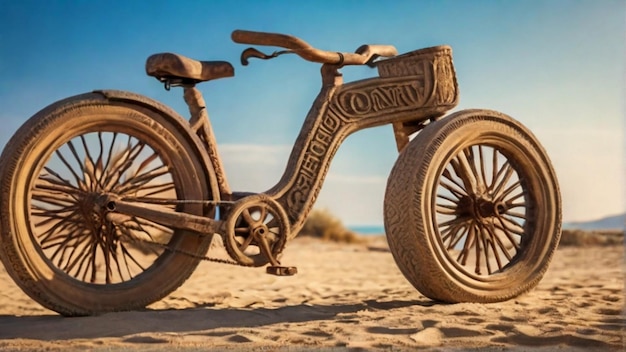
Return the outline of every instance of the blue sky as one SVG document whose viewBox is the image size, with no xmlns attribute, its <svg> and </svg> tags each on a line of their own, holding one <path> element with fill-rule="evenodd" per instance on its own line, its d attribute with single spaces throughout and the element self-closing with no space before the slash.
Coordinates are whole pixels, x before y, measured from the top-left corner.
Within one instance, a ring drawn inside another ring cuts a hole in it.
<svg viewBox="0 0 626 352">
<path fill-rule="evenodd" d="M 557 171 L 562 191 L 565 221 L 588 220 L 624 211 L 625 186 L 624 127 L 626 2 L 622 0 L 470 1 L 188 1 L 16 1 L 0 0 L 0 149 L 27 118 L 58 99 L 96 89 L 118 89 L 136 92 L 164 102 L 184 116 L 188 115 L 179 89 L 166 92 L 160 84 L 144 73 L 145 58 L 154 52 L 171 51 L 202 60 L 227 60 L 235 65 L 236 77 L 201 84 L 232 188 L 239 190 L 264 191 L 278 181 L 301 123 L 320 87 L 319 67 L 290 55 L 266 62 L 254 61 L 246 68 L 238 64 L 239 53 L 247 47 L 232 42 L 229 35 L 235 28 L 293 34 L 322 49 L 349 52 L 366 43 L 393 44 L 402 52 L 439 44 L 451 44 L 461 93 L 460 108 L 489 108 L 509 114 L 529 127 L 545 146 Z M 382 204 L 386 179 L 397 155 L 390 127 L 381 127 L 351 135 L 336 156 L 316 206 L 332 210 L 347 224 L 382 224 Z M 361 67 L 343 69 L 346 81 L 375 75 L 375 71 Z"/>
</svg>

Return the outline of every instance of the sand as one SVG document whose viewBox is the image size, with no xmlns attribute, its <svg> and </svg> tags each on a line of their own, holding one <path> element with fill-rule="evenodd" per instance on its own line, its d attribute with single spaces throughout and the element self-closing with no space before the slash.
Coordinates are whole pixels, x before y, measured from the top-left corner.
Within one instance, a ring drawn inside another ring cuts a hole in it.
<svg viewBox="0 0 626 352">
<path fill-rule="evenodd" d="M 624 350 L 626 329 L 624 310 L 624 246 L 560 247 L 548 272 L 536 289 L 515 299 L 495 304 L 442 304 L 431 301 L 415 290 L 399 272 L 383 237 L 371 237 L 365 244 L 342 244 L 310 238 L 298 238 L 287 245 L 282 263 L 298 267 L 299 273 L 292 277 L 277 277 L 264 274 L 264 269 L 244 268 L 204 261 L 184 285 L 165 299 L 141 311 L 114 313 L 82 318 L 65 318 L 41 307 L 22 293 L 0 265 L 0 351 L 62 350 L 200 351 L 205 350 L 318 351 L 423 350 L 430 351 L 485 350 L 489 351 Z"/>
</svg>

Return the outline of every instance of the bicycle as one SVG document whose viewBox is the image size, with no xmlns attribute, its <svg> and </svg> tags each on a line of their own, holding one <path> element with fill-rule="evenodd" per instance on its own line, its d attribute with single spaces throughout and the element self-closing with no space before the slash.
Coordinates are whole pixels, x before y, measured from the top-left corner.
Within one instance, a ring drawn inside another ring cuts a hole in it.
<svg viewBox="0 0 626 352">
<path fill-rule="evenodd" d="M 366 128 L 392 124 L 399 156 L 389 176 L 384 201 L 385 229 L 391 253 L 404 276 L 425 296 L 443 302 L 496 302 L 513 298 L 535 287 L 547 269 L 560 238 L 561 206 L 557 179 L 545 150 L 529 130 L 506 114 L 488 110 L 466 110 L 445 114 L 457 105 L 459 94 L 450 46 L 420 49 L 399 55 L 391 45 L 362 45 L 354 53 L 322 51 L 291 35 L 234 30 L 231 37 L 237 43 L 283 48 L 268 55 L 252 47 L 242 51 L 241 62 L 247 66 L 249 58 L 270 59 L 289 53 L 321 65 L 322 88 L 315 99 L 296 140 L 283 175 L 277 184 L 263 193 L 232 192 L 228 185 L 203 98 L 196 85 L 202 82 L 234 76 L 234 67 L 226 61 L 198 61 L 173 53 L 154 54 L 147 59 L 146 72 L 163 83 L 166 89 L 182 86 L 190 114 L 189 120 L 150 98 L 124 91 L 99 90 L 58 101 L 36 113 L 14 134 L 0 157 L 1 220 L 0 257 L 12 279 L 33 299 L 45 307 L 67 316 L 140 309 L 168 295 L 188 278 L 202 259 L 253 267 L 267 266 L 268 274 L 295 275 L 297 268 L 281 265 L 279 258 L 287 242 L 297 235 L 314 204 L 332 158 L 343 140 L 350 134 Z M 379 76 L 345 83 L 339 70 L 345 66 L 366 64 L 378 69 Z M 206 254 L 213 239 L 221 239 L 230 259 L 210 258 Z"/>
</svg>

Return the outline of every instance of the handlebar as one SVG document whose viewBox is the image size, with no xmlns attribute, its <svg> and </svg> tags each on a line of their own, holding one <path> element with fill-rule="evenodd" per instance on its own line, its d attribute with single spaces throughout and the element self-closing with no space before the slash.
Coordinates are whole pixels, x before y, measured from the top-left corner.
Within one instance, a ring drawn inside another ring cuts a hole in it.
<svg viewBox="0 0 626 352">
<path fill-rule="evenodd" d="M 251 56 L 255 57 L 266 58 L 274 57 L 286 53 L 294 53 L 306 60 L 323 64 L 352 65 L 372 64 L 373 60 L 380 56 L 389 57 L 397 55 L 397 51 L 394 46 L 388 45 L 364 45 L 358 48 L 354 53 L 334 52 L 317 49 L 313 47 L 303 40 L 294 36 L 282 34 L 239 30 L 234 30 L 231 36 L 232 40 L 237 43 L 246 44 L 281 47 L 289 50 L 277 52 L 269 56 L 267 55 L 259 56 L 257 50 L 255 54 L 245 51 L 242 55 L 242 63 L 247 64 L 247 58 Z"/>
</svg>

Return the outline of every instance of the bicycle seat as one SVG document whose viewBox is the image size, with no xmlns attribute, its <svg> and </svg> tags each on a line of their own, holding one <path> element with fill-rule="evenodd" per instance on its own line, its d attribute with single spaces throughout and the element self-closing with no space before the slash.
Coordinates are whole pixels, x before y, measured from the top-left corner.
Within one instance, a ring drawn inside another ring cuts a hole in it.
<svg viewBox="0 0 626 352">
<path fill-rule="evenodd" d="M 177 80 L 186 84 L 193 84 L 220 78 L 230 77 L 234 76 L 234 68 L 229 62 L 223 61 L 199 61 L 178 54 L 170 53 L 158 53 L 150 56 L 146 62 L 146 73 L 150 76 L 155 77 L 161 81 L 172 80 Z"/>
</svg>

